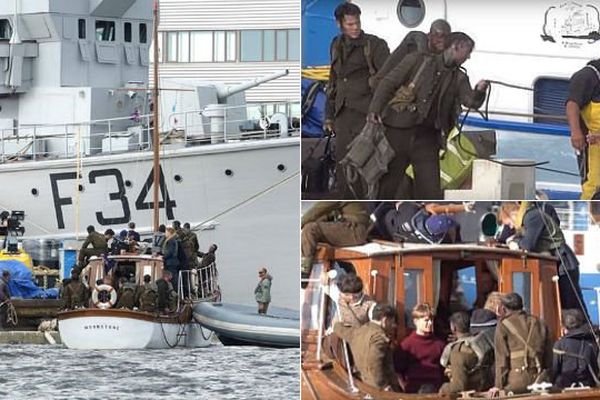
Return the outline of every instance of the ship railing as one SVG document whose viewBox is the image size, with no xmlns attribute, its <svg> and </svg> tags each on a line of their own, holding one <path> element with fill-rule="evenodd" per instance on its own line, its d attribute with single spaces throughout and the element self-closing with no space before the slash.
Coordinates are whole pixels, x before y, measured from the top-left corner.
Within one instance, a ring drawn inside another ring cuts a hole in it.
<svg viewBox="0 0 600 400">
<path fill-rule="evenodd" d="M 41 159 L 66 159 L 96 155 L 105 155 L 136 151 L 146 151 L 152 149 L 152 114 L 136 115 L 74 123 L 50 124 L 23 124 L 16 128 L 0 129 L 0 163 L 30 159 L 35 161 Z M 196 144 L 222 142 L 233 140 L 260 140 L 299 135 L 299 102 L 275 102 L 229 107 L 224 108 L 224 127 L 248 124 L 254 118 L 269 122 L 268 115 L 278 112 L 286 116 L 288 123 L 287 135 L 282 135 L 270 124 L 266 124 L 264 128 L 257 129 L 253 126 L 248 130 L 241 133 L 207 133 L 203 138 L 193 134 L 192 130 L 202 129 L 208 125 L 193 119 L 203 121 L 201 117 L 207 110 L 198 110 L 171 114 L 167 120 L 161 124 L 161 135 L 163 144 L 183 133 L 185 140 L 184 144 Z M 185 125 L 172 127 L 169 122 L 174 122 L 179 116 Z M 246 119 L 231 117 L 244 111 L 250 116 Z"/>
<path fill-rule="evenodd" d="M 113 149 L 113 139 L 120 138 L 128 140 L 137 136 L 138 142 L 135 147 L 141 151 L 150 149 L 151 126 L 152 114 L 146 114 L 74 123 L 46 124 L 23 124 L 18 127 L 0 130 L 0 162 L 21 160 L 26 157 L 35 160 L 42 158 L 49 159 L 75 158 L 79 154 L 83 156 L 101 153 L 110 154 L 125 151 L 121 149 Z M 109 139 L 104 147 L 102 139 Z M 137 130 L 130 130 L 137 127 Z M 58 145 L 50 146 L 54 143 Z"/>
<path fill-rule="evenodd" d="M 217 109 L 209 107 L 205 109 L 171 113 L 168 118 L 168 122 L 171 132 L 181 132 L 187 141 L 222 142 L 258 139 L 269 139 L 300 135 L 299 116 L 300 111 L 299 102 L 280 102 L 255 103 L 236 106 L 222 106 Z M 285 121 L 280 121 L 276 114 L 284 117 Z M 279 122 L 284 122 L 284 126 Z"/>
<path fill-rule="evenodd" d="M 188 298 L 193 301 L 200 301 L 217 298 L 219 296 L 218 271 L 215 263 L 213 261 L 210 265 L 198 268 L 192 268 L 188 270 L 183 270 L 179 271 L 178 288 L 178 301 L 187 297 Z"/>
</svg>

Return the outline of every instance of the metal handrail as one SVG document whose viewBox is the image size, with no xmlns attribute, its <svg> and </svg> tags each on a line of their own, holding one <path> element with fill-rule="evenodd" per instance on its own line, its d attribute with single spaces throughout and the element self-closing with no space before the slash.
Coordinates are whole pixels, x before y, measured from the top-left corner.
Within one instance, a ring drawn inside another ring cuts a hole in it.
<svg viewBox="0 0 600 400">
<path fill-rule="evenodd" d="M 138 115 L 94 120 L 76 123 L 26 124 L 13 128 L 0 130 L 0 163 L 29 156 L 33 160 L 37 160 L 42 157 L 64 159 L 68 159 L 77 157 L 76 151 L 69 148 L 81 131 L 81 140 L 85 144 L 80 156 L 95 154 L 109 155 L 114 153 L 111 139 L 106 152 L 102 152 L 102 147 L 91 147 L 92 139 L 121 137 L 125 138 L 133 136 L 129 133 L 128 128 L 141 127 L 141 136 L 139 146 L 135 144 L 139 151 L 148 151 L 152 144 L 143 140 L 151 135 L 152 129 L 150 125 L 152 114 Z M 231 140 L 251 140 L 274 139 L 280 137 L 278 133 L 267 129 L 234 134 L 220 133 L 210 134 L 212 138 L 224 142 Z M 173 126 L 172 121 L 179 115 L 184 115 L 184 132 L 185 142 L 195 144 L 208 142 L 202 138 L 191 140 L 188 136 L 189 129 L 202 124 L 188 124 L 189 115 L 201 115 L 205 110 L 191 110 L 184 112 L 169 114 L 169 136 L 180 129 Z M 225 110 L 230 110 L 259 107 L 262 111 L 269 106 L 285 105 L 288 119 L 292 118 L 291 106 L 298 102 L 275 102 L 226 107 Z M 58 139 L 64 140 L 64 150 L 46 151 L 40 144 L 44 141 Z M 8 143 L 22 142 L 26 144 L 13 153 L 6 153 Z M 290 128 L 287 135 L 299 136 L 299 128 Z M 90 132 L 92 127 L 105 126 L 105 130 L 98 132 Z M 238 122 L 245 122 L 246 120 L 225 120 L 225 125 Z"/>
</svg>

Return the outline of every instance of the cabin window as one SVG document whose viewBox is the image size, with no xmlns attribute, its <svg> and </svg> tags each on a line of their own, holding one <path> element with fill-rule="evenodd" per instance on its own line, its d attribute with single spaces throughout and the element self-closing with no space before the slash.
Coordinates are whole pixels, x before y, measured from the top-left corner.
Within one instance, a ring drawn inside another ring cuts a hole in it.
<svg viewBox="0 0 600 400">
<path fill-rule="evenodd" d="M 127 43 L 131 43 L 132 41 L 132 24 L 129 22 L 125 22 L 124 25 L 124 41 Z"/>
<path fill-rule="evenodd" d="M 86 39 L 86 20 L 84 19 L 79 19 L 78 22 L 78 38 L 81 39 Z"/>
<path fill-rule="evenodd" d="M 423 270 L 405 269 L 404 274 L 404 288 L 405 298 L 404 302 L 405 316 L 405 326 L 415 328 L 412 317 L 412 309 L 419 303 L 423 302 L 423 295 L 422 291 L 423 281 Z"/>
<path fill-rule="evenodd" d="M 96 40 L 101 41 L 115 41 L 116 29 L 115 22 L 113 21 L 97 20 L 95 28 L 96 28 Z"/>
<path fill-rule="evenodd" d="M 147 24 L 143 23 L 140 23 L 139 26 L 139 43 L 144 44 L 145 44 L 148 42 L 147 31 Z"/>
<path fill-rule="evenodd" d="M 423 20 L 425 16 L 425 5 L 423 0 L 400 0 L 397 6 L 397 15 L 401 23 L 408 28 L 412 28 L 418 26 Z"/>
<path fill-rule="evenodd" d="M 512 272 L 512 284 L 513 292 L 518 293 L 523 299 L 523 306 L 524 310 L 531 312 L 531 272 Z"/>
<path fill-rule="evenodd" d="M 10 40 L 12 35 L 12 28 L 9 20 L 7 19 L 0 19 L 0 40 L 4 39 L 6 40 Z"/>
<path fill-rule="evenodd" d="M 566 120 L 559 120 L 550 117 L 565 117 L 565 106 L 568 95 L 569 87 L 569 79 L 545 78 L 538 78 L 534 84 L 534 98 L 533 113 L 537 115 L 533 119 L 534 122 L 567 126 Z"/>
</svg>

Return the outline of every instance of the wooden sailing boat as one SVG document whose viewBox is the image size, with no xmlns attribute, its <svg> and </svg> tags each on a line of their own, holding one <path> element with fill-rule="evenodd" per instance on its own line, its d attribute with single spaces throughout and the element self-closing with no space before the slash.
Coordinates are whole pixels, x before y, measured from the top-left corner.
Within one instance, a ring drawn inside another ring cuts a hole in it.
<svg viewBox="0 0 600 400">
<path fill-rule="evenodd" d="M 557 287 L 553 279 L 557 270 L 557 259 L 549 256 L 475 244 L 438 245 L 402 244 L 378 241 L 351 248 L 339 248 L 323 245 L 319 247 L 309 285 L 303 292 L 302 305 L 302 399 L 361 399 L 366 398 L 385 399 L 440 398 L 438 394 L 427 395 L 384 392 L 365 384 L 358 379 L 349 375 L 343 357 L 334 355 L 322 345 L 325 331 L 333 317 L 332 300 L 321 291 L 320 274 L 341 268 L 362 277 L 366 292 L 378 302 L 395 305 L 399 314 L 399 322 L 394 340 L 398 343 L 407 335 L 411 309 L 416 303 L 425 302 L 433 305 L 437 310 L 434 324 L 438 333 L 448 330 L 448 318 L 452 311 L 451 299 L 454 274 L 465 268 L 474 267 L 476 282 L 476 298 L 475 307 L 482 307 L 489 292 L 496 290 L 504 293 L 517 292 L 523 296 L 525 308 L 531 313 L 543 319 L 549 329 L 552 339 L 556 340 L 560 333 L 560 307 Z M 570 399 L 575 398 L 600 399 L 600 388 L 570 390 L 546 395 L 542 398 Z M 527 399 L 541 398 L 539 393 L 501 397 Z M 471 394 L 465 397 L 483 398 L 484 394 Z"/>
<path fill-rule="evenodd" d="M 109 277 L 115 285 L 118 272 L 126 270 L 135 277 L 136 284 L 142 286 L 144 275 L 150 275 L 152 282 L 162 277 L 164 267 L 162 257 L 135 255 L 109 256 L 105 258 L 92 257 L 82 274 L 82 278 L 87 280 L 92 296 L 91 307 L 65 311 L 58 314 L 58 323 L 62 341 L 68 348 L 83 349 L 131 349 L 187 347 L 205 347 L 211 344 L 212 333 L 193 320 L 192 309 L 193 303 L 220 300 L 215 263 L 208 266 L 206 274 L 195 274 L 189 270 L 181 271 L 178 281 L 178 305 L 176 310 L 166 314 L 159 310 L 155 312 L 147 312 L 135 309 L 114 309 L 117 299 L 116 289 L 108 285 L 97 285 L 95 281 Z M 158 88 L 158 25 L 159 2 L 155 0 L 153 13 L 154 17 L 154 85 L 153 89 L 154 117 L 153 147 L 154 161 L 153 223 L 154 231 L 158 231 L 159 223 L 159 186 L 160 166 L 159 149 L 160 145 Z M 190 298 L 184 299 L 184 283 Z M 102 291 L 105 301 L 99 301 Z M 203 288 L 211 288 L 207 292 Z"/>
</svg>

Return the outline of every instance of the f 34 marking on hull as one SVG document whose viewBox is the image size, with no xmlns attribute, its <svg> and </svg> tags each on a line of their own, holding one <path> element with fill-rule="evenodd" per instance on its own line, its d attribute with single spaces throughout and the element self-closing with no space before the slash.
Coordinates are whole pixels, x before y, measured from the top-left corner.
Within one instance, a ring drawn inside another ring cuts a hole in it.
<svg viewBox="0 0 600 400">
<path fill-rule="evenodd" d="M 116 190 L 112 192 L 108 193 L 110 201 L 119 202 L 121 206 L 122 215 L 114 216 L 108 216 L 101 210 L 95 212 L 97 222 L 103 226 L 107 226 L 128 223 L 131 219 L 131 215 L 129 201 L 126 192 L 123 176 L 120 170 L 115 168 L 101 169 L 90 171 L 88 177 L 90 184 L 105 183 L 106 188 L 110 186 L 108 180 L 113 180 L 116 184 Z M 68 172 L 64 173 L 54 173 L 50 174 L 51 187 L 58 229 L 65 229 L 65 225 L 63 211 L 62 207 L 66 205 L 72 205 L 73 201 L 72 197 L 61 197 L 58 185 L 60 181 L 71 180 L 75 180 L 77 176 L 76 172 Z M 162 200 L 159 201 L 159 208 L 166 208 L 167 218 L 171 220 L 175 219 L 173 210 L 176 206 L 176 201 L 171 199 L 167 189 L 163 172 L 161 167 L 160 172 L 160 189 Z M 134 204 L 136 210 L 151 210 L 153 207 L 153 201 L 145 201 L 153 184 L 153 170 L 151 170 Z"/>
</svg>

